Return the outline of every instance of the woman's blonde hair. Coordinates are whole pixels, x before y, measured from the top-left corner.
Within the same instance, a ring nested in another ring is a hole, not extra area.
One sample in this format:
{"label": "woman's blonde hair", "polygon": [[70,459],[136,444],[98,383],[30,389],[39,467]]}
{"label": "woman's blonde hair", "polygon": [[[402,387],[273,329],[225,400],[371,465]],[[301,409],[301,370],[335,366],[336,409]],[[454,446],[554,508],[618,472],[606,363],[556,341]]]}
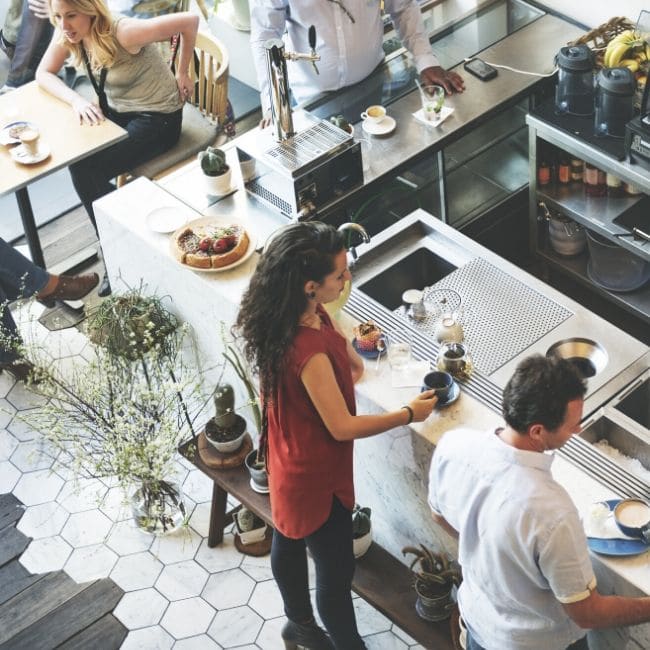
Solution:
{"label": "woman's blonde hair", "polygon": [[[91,44],[86,50],[92,70],[98,70],[104,67],[108,68],[115,62],[118,50],[114,27],[113,18],[104,0],[64,0],[76,12],[91,17],[89,40]],[[84,62],[82,51],[82,43],[70,43],[61,32],[58,42],[71,52],[76,66],[82,66]],[[50,8],[50,20],[57,28],[52,11],[52,0],[49,0]]]}

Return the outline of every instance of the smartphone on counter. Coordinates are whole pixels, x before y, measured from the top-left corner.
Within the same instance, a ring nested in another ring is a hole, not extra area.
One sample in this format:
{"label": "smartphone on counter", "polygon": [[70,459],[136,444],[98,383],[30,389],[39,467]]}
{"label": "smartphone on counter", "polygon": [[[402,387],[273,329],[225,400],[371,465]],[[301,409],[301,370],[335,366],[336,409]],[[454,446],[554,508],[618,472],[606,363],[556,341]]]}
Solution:
{"label": "smartphone on counter", "polygon": [[479,58],[474,57],[472,60],[465,63],[464,68],[470,73],[483,81],[487,81],[497,76],[497,71],[496,69]]}

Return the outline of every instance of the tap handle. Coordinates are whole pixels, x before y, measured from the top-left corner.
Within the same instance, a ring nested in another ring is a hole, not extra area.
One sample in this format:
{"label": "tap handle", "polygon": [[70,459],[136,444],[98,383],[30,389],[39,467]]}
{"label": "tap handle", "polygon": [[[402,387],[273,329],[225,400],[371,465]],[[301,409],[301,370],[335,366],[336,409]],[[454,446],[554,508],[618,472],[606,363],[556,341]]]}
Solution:
{"label": "tap handle", "polygon": [[309,26],[308,35],[308,39],[311,50],[314,51],[316,46],[316,30],[314,25]]}
{"label": "tap handle", "polygon": [[279,47],[278,49],[277,45],[273,45],[271,49],[271,55],[273,62],[275,66],[279,67],[281,66],[282,58],[280,54]]}

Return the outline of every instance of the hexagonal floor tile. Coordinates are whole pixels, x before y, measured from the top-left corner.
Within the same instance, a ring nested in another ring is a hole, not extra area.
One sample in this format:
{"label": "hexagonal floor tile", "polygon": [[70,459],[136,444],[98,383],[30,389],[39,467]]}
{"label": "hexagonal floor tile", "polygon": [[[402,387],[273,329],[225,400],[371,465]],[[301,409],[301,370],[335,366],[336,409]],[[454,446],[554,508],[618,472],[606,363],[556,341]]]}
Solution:
{"label": "hexagonal floor tile", "polygon": [[93,544],[103,543],[112,527],[113,523],[102,513],[96,509],[90,511],[71,514],[60,535],[69,542],[72,546],[76,548]]}
{"label": "hexagonal floor tile", "polygon": [[239,568],[238,568],[221,572],[211,575],[206,585],[202,595],[205,600],[218,610],[226,609],[247,604],[255,586],[257,584]]}
{"label": "hexagonal floor tile", "polygon": [[209,525],[211,506],[211,502],[204,502],[196,505],[189,520],[189,524],[201,537],[207,537],[209,533]]}
{"label": "hexagonal floor tile", "polygon": [[11,432],[16,439],[23,441],[31,440],[39,436],[40,434],[21,418],[22,413],[17,413],[7,426],[7,430]]}
{"label": "hexagonal floor tile", "polygon": [[[50,502],[42,504],[28,507],[20,520],[17,524],[17,528],[27,536],[37,539],[59,535],[70,514],[61,506],[55,502]],[[0,476],[2,471],[0,468]]]}
{"label": "hexagonal floor tile", "polygon": [[12,454],[10,460],[17,468],[24,472],[46,469],[50,469],[54,463],[55,458],[58,452],[53,446],[39,437],[33,440],[21,442]]}
{"label": "hexagonal floor tile", "polygon": [[249,602],[249,606],[251,607],[265,619],[271,619],[280,616],[284,613],[282,601],[278,588],[274,580],[257,583]]}
{"label": "hexagonal floor tile", "polygon": [[120,647],[120,650],[147,650],[151,649],[160,650],[167,650],[172,648],[175,639],[159,626],[154,626],[129,632],[123,643]]}
{"label": "hexagonal floor tile", "polygon": [[0,494],[10,493],[17,483],[21,476],[21,472],[9,461],[0,461]]}
{"label": "hexagonal floor tile", "polygon": [[[254,643],[264,622],[263,619],[248,606],[244,606],[217,612],[207,633],[218,642],[222,647],[227,648],[238,646],[247,643]],[[279,641],[279,635],[276,639]]]}
{"label": "hexagonal floor tile", "polygon": [[265,621],[256,640],[256,644],[263,650],[278,650],[282,647],[283,643],[281,640],[281,632],[282,628],[286,622],[286,618],[284,616]]}
{"label": "hexagonal floor tile", "polygon": [[118,558],[115,553],[102,544],[98,544],[74,550],[69,559],[64,567],[65,572],[72,578],[80,583],[96,579],[108,577]]}
{"label": "hexagonal floor tile", "polygon": [[63,484],[63,480],[59,477],[49,472],[49,470],[40,470],[23,474],[12,493],[26,506],[35,505],[55,500],[59,491]]}
{"label": "hexagonal floor tile", "polygon": [[408,645],[406,644],[389,631],[376,634],[364,637],[364,642],[368,650],[408,650]]}
{"label": "hexagonal floor tile", "polygon": [[18,446],[19,442],[9,431],[3,428],[0,428],[0,461],[4,461],[8,460]]}
{"label": "hexagonal floor tile", "polygon": [[99,479],[92,479],[80,478],[66,481],[57,498],[57,502],[64,506],[71,513],[75,513],[93,510],[99,507],[102,499],[107,494],[107,489]]}
{"label": "hexagonal floor tile", "polygon": [[183,493],[187,495],[198,504],[202,502],[210,501],[212,496],[213,481],[207,477],[204,473],[197,469],[190,471],[182,486]]}
{"label": "hexagonal floor tile", "polygon": [[87,344],[88,340],[85,335],[75,328],[67,328],[62,330],[58,330],[55,337],[48,343],[48,348],[50,352],[55,358],[60,359],[67,357],[78,355],[81,353]]}
{"label": "hexagonal floor tile", "polygon": [[4,398],[9,392],[15,383],[14,377],[7,372],[0,374],[0,397]]}
{"label": "hexagonal floor tile", "polygon": [[[244,556],[243,560],[240,567],[243,571],[257,582],[260,582],[273,579],[270,561],[270,555],[260,557],[250,556]],[[314,584],[312,581],[310,584]]]}
{"label": "hexagonal floor tile", "polygon": [[121,556],[147,551],[151,546],[154,538],[137,527],[133,519],[129,518],[114,525],[105,543],[110,548]]}
{"label": "hexagonal floor tile", "polygon": [[219,645],[208,636],[204,634],[177,641],[174,646],[174,650],[221,650],[221,646]]}
{"label": "hexagonal floor tile", "polygon": [[363,636],[375,634],[382,632],[389,631],[392,626],[391,621],[361,598],[356,598],[353,602],[359,633]]}
{"label": "hexagonal floor tile", "polygon": [[62,569],[71,554],[73,550],[67,542],[58,536],[33,540],[19,559],[20,563],[31,573],[43,573]]}
{"label": "hexagonal floor tile", "polygon": [[0,397],[0,429],[5,429],[11,421],[15,415],[16,410],[4,397]]}
{"label": "hexagonal floor tile", "polygon": [[21,382],[16,382],[13,387],[6,396],[7,401],[18,410],[25,410],[34,408],[45,404],[48,400],[43,396],[39,395],[32,391]]}
{"label": "hexagonal floor tile", "polygon": [[241,565],[243,556],[239,552],[234,545],[234,539],[232,535],[224,535],[223,543],[211,549],[207,543],[207,539],[204,538],[196,555],[196,561],[198,562],[211,573],[213,573],[239,567]]}
{"label": "hexagonal floor tile", "polygon": [[208,579],[208,573],[197,563],[193,560],[190,560],[165,566],[154,586],[167,598],[171,601],[202,595],[201,593]]}
{"label": "hexagonal floor tile", "polygon": [[172,602],[167,609],[161,621],[161,626],[165,629],[176,639],[181,639],[205,633],[210,625],[215,613],[215,611],[202,599],[198,597]]}
{"label": "hexagonal floor tile", "polygon": [[169,603],[159,592],[152,588],[125,593],[113,612],[114,615],[130,630],[157,625],[160,621],[165,610]]}
{"label": "hexagonal floor tile", "polygon": [[110,487],[107,492],[99,504],[99,509],[111,519],[115,522],[119,522],[130,519],[132,516],[130,505],[124,491],[119,487]]}
{"label": "hexagonal floor tile", "polygon": [[161,537],[156,538],[151,548],[153,555],[159,558],[164,564],[168,564],[193,559],[201,543],[202,539],[195,531],[188,527],[181,527],[180,529],[171,534]]}
{"label": "hexagonal floor tile", "polygon": [[156,559],[149,551],[137,553],[120,558],[111,572],[110,576],[120,587],[126,591],[132,591],[152,587],[155,583],[163,568],[163,564]]}

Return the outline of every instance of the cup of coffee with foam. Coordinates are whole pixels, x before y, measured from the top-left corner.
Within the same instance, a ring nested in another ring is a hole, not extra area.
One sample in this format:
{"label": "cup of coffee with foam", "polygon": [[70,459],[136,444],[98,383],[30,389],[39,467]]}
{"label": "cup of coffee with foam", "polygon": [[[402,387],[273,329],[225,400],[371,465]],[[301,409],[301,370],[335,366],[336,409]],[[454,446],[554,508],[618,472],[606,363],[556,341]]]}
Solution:
{"label": "cup of coffee with foam", "polygon": [[620,501],[614,508],[614,519],[619,529],[627,536],[642,539],[645,543],[650,544],[650,504],[641,499],[632,498],[628,498]]}
{"label": "cup of coffee with foam", "polygon": [[372,123],[378,124],[385,118],[386,114],[386,110],[383,106],[379,105],[374,105],[369,107],[362,114],[361,112],[361,117],[363,120],[367,120]]}
{"label": "cup of coffee with foam", "polygon": [[18,136],[26,152],[34,157],[38,152],[38,148],[39,132],[32,128],[26,128],[21,130]]}

